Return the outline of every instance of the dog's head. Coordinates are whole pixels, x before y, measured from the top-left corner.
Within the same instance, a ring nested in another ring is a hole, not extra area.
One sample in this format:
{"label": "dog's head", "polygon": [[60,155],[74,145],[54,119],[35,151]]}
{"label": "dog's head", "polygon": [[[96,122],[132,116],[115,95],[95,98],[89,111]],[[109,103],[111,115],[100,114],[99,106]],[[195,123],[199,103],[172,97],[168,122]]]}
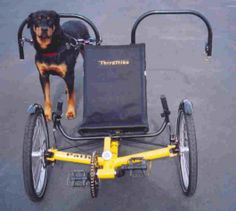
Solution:
{"label": "dog's head", "polygon": [[60,18],[58,14],[54,11],[42,10],[43,11],[38,11],[30,14],[28,18],[28,26],[31,30],[32,36],[33,38],[42,49],[46,49],[52,42],[52,39],[59,29],[60,25]]}

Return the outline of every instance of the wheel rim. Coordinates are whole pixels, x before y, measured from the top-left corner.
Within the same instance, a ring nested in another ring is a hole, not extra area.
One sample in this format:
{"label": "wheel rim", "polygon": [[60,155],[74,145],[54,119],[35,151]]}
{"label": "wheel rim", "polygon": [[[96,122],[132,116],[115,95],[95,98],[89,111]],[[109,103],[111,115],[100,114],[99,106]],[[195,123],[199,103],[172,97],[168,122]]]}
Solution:
{"label": "wheel rim", "polygon": [[189,185],[189,173],[190,175],[189,168],[189,151],[188,136],[187,132],[185,119],[183,113],[180,119],[180,123],[179,138],[179,142],[180,158],[180,162],[181,172],[183,183],[185,189],[188,189]]}
{"label": "wheel rim", "polygon": [[32,143],[31,163],[32,169],[32,175],[34,187],[34,189],[37,195],[40,196],[43,194],[47,177],[47,171],[45,163],[44,154],[48,147],[47,132],[47,128],[46,130],[44,119],[42,115],[41,115],[39,116],[38,116],[34,130],[33,138]]}

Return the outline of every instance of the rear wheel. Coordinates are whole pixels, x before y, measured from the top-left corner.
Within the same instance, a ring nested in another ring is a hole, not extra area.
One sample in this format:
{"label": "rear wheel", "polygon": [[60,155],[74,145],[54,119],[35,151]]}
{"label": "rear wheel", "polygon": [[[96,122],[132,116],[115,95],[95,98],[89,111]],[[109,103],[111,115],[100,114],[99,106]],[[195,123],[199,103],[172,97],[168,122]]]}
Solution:
{"label": "rear wheel", "polygon": [[196,190],[197,184],[198,167],[197,146],[196,136],[194,123],[192,114],[185,114],[183,110],[180,110],[179,113],[177,124],[177,135],[179,151],[179,156],[178,161],[179,167],[180,183],[182,190],[185,195],[190,196],[194,194]]}
{"label": "rear wheel", "polygon": [[32,201],[38,201],[42,199],[46,189],[48,176],[48,169],[45,160],[44,154],[48,150],[49,146],[49,140],[47,124],[42,108],[36,108],[36,111],[30,115],[27,121],[25,128],[24,140],[23,145],[23,172],[24,184],[26,192],[29,197]]}

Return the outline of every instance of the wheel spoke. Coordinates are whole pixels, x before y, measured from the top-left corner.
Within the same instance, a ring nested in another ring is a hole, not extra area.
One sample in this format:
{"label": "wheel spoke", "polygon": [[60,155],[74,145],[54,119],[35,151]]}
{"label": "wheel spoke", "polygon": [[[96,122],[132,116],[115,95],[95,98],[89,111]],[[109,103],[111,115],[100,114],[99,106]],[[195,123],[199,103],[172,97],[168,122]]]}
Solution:
{"label": "wheel spoke", "polygon": [[34,162],[33,166],[35,167],[31,170],[33,171],[32,174],[33,172],[34,187],[36,189],[39,177],[40,165],[41,161],[42,160],[38,159]]}
{"label": "wheel spoke", "polygon": [[189,185],[189,160],[188,162],[189,156],[188,138],[188,137],[186,124],[184,116],[182,114],[180,121],[179,140],[180,158],[181,176],[182,174],[183,183],[185,187],[185,189],[187,189]]}
{"label": "wheel spoke", "polygon": [[42,190],[45,180],[45,174],[46,170],[43,164],[44,159],[43,154],[47,147],[46,138],[47,131],[45,131],[45,125],[44,125],[42,116],[38,116],[37,121],[36,119],[35,131],[33,137],[33,145],[32,150],[31,157],[34,158],[34,163],[32,159],[32,166],[34,186],[36,193],[40,193]]}
{"label": "wheel spoke", "polygon": [[39,177],[37,185],[36,192],[41,192],[41,190],[43,186],[45,178],[45,172],[46,174],[45,169],[43,165],[41,165]]}
{"label": "wheel spoke", "polygon": [[43,128],[44,127],[42,121],[44,120],[41,119],[40,123],[39,132],[40,146],[40,148],[42,144],[43,146],[43,142],[44,143],[46,139],[45,134],[45,132]]}
{"label": "wheel spoke", "polygon": [[189,182],[189,177],[188,172],[189,174],[188,169],[186,163],[185,157],[183,155],[182,158],[182,171],[184,184],[186,189],[188,188]]}
{"label": "wheel spoke", "polygon": [[39,165],[38,169],[37,167],[37,171],[38,173],[37,174],[35,186],[36,192],[38,192],[38,188],[41,175],[41,171],[42,165]]}
{"label": "wheel spoke", "polygon": [[27,123],[25,127],[25,132],[23,146],[23,171],[24,181],[26,192],[32,201],[36,201],[41,200],[45,192],[47,183],[47,179],[48,175],[47,173],[48,169],[46,164],[45,166],[45,160],[44,155],[47,150],[49,146],[49,140],[47,127],[47,123],[44,118],[43,112],[40,108],[34,113],[29,115]]}
{"label": "wheel spoke", "polygon": [[187,114],[182,110],[180,110],[177,123],[177,136],[179,151],[179,169],[180,183],[183,193],[187,196],[191,196],[195,193],[197,185],[197,153],[196,136],[194,123],[192,114]]}
{"label": "wheel spoke", "polygon": [[184,159],[184,164],[186,171],[188,177],[189,175],[189,164],[186,158],[186,154],[183,155]]}
{"label": "wheel spoke", "polygon": [[38,123],[39,125],[38,120],[37,118],[36,123],[34,130],[33,139],[32,138],[33,144],[32,149],[36,148],[35,147],[38,142],[37,140],[39,136],[39,130]]}

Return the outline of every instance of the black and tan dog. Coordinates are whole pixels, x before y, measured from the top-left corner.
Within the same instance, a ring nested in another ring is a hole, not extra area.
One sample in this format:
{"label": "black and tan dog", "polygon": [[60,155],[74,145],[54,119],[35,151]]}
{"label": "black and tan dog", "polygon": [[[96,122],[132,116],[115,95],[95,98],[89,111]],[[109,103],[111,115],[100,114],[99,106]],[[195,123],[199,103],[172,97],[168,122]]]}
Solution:
{"label": "black and tan dog", "polygon": [[67,100],[68,104],[66,116],[69,119],[76,117],[75,106],[74,73],[74,68],[76,63],[76,59],[79,54],[79,52],[84,53],[82,48],[75,49],[68,44],[75,40],[72,38],[81,39],[85,39],[85,40],[89,38],[89,34],[88,30],[84,24],[79,21],[68,21],[60,26],[60,18],[58,14],[54,11],[50,11],[42,10],[43,11],[38,11],[29,15],[28,20],[28,27],[30,28],[32,37],[34,42],[34,46],[36,50],[35,62],[39,72],[39,76],[44,96],[44,107],[45,115],[47,120],[51,120],[52,116],[52,112],[50,96],[50,80],[49,78],[50,74],[59,76],[63,78],[66,84],[67,92]]}

